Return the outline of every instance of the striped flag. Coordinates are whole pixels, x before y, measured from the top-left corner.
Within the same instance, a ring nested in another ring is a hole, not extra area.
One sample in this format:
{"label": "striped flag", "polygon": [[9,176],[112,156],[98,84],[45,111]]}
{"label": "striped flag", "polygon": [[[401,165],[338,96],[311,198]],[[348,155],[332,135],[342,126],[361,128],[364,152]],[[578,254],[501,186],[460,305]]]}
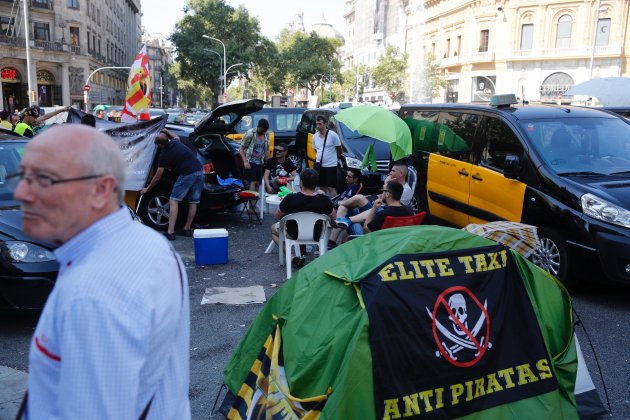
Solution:
{"label": "striped flag", "polygon": [[134,62],[130,70],[128,81],[128,88],[122,113],[121,121],[129,123],[136,122],[139,114],[141,111],[149,108],[152,102],[151,97],[151,83],[148,62],[148,56],[146,50],[146,45],[143,45]]}

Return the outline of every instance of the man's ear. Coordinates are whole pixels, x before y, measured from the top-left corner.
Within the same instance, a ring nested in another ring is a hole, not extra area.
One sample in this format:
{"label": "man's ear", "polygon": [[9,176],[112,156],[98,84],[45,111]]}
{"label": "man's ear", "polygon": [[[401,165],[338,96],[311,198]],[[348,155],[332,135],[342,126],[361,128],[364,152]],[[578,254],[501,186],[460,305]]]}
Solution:
{"label": "man's ear", "polygon": [[94,186],[92,198],[92,203],[94,207],[98,209],[102,209],[106,207],[111,203],[112,199],[112,195],[116,195],[117,183],[115,178],[111,175],[104,175],[103,177],[99,178],[94,182]]}

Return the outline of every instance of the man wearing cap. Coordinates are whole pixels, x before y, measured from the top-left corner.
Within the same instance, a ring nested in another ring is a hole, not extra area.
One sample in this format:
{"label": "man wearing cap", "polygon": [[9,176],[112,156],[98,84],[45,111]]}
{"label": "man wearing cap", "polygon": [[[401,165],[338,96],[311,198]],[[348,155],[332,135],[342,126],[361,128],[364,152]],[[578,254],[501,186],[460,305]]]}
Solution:
{"label": "man wearing cap", "polygon": [[34,135],[33,125],[39,116],[39,108],[34,106],[26,109],[22,112],[21,121],[16,124],[13,130],[18,135],[30,138],[32,138]]}
{"label": "man wearing cap", "polygon": [[278,143],[275,147],[275,156],[267,161],[265,165],[265,169],[263,178],[266,191],[270,194],[276,194],[281,186],[285,186],[293,181],[296,176],[296,169],[293,163],[286,159],[288,148],[287,143]]}

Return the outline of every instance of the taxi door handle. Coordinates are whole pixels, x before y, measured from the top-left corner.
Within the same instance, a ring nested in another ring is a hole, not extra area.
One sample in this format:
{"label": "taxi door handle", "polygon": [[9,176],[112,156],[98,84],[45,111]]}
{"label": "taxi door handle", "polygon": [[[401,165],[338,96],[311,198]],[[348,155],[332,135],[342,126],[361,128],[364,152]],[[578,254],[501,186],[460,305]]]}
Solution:
{"label": "taxi door handle", "polygon": [[472,175],[472,177],[474,180],[480,181],[483,181],[483,179],[480,175],[476,174]]}
{"label": "taxi door handle", "polygon": [[463,176],[469,176],[469,173],[464,169],[462,169],[458,171],[459,174]]}

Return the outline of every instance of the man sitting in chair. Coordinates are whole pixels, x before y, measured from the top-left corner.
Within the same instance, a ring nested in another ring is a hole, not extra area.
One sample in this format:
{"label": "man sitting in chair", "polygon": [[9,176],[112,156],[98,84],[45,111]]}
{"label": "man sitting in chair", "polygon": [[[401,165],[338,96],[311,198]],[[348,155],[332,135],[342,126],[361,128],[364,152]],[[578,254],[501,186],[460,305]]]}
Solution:
{"label": "man sitting in chair", "polygon": [[[355,216],[361,214],[365,217],[360,218],[360,221],[364,221],[367,214],[366,212],[373,205],[369,198],[361,194],[357,194],[347,199],[339,202],[339,207],[337,211],[337,217],[340,218]],[[404,163],[399,162],[394,164],[384,183],[391,181],[399,182],[403,188],[403,192],[401,202],[406,205],[408,205],[412,199],[413,193],[407,182],[408,166]]]}
{"label": "man sitting in chair", "polygon": [[287,155],[288,147],[286,143],[278,143],[275,147],[275,156],[268,160],[265,164],[265,168],[263,178],[266,192],[270,194],[277,194],[281,186],[286,186],[292,182],[296,176],[296,167],[291,161],[286,159]]}
{"label": "man sitting in chair", "polygon": [[[319,174],[313,169],[307,168],[302,171],[300,178],[300,191],[286,196],[280,203],[279,207],[274,216],[277,223],[272,224],[272,239],[279,247],[279,222],[285,215],[294,213],[307,211],[327,215],[334,219],[334,212],[333,203],[327,195],[315,191],[319,181]],[[305,260],[303,256],[297,258],[294,264],[299,267],[303,265]],[[287,229],[290,235],[291,233],[290,225]]]}
{"label": "man sitting in chair", "polygon": [[[387,216],[397,217],[406,216],[413,216],[414,212],[411,208],[401,203],[401,199],[403,192],[403,187],[400,183],[393,181],[386,182],[386,187],[383,191],[381,198],[374,201],[372,207],[369,211],[363,226],[365,233],[376,231],[381,229]],[[384,206],[382,211],[377,210],[382,206]]]}

